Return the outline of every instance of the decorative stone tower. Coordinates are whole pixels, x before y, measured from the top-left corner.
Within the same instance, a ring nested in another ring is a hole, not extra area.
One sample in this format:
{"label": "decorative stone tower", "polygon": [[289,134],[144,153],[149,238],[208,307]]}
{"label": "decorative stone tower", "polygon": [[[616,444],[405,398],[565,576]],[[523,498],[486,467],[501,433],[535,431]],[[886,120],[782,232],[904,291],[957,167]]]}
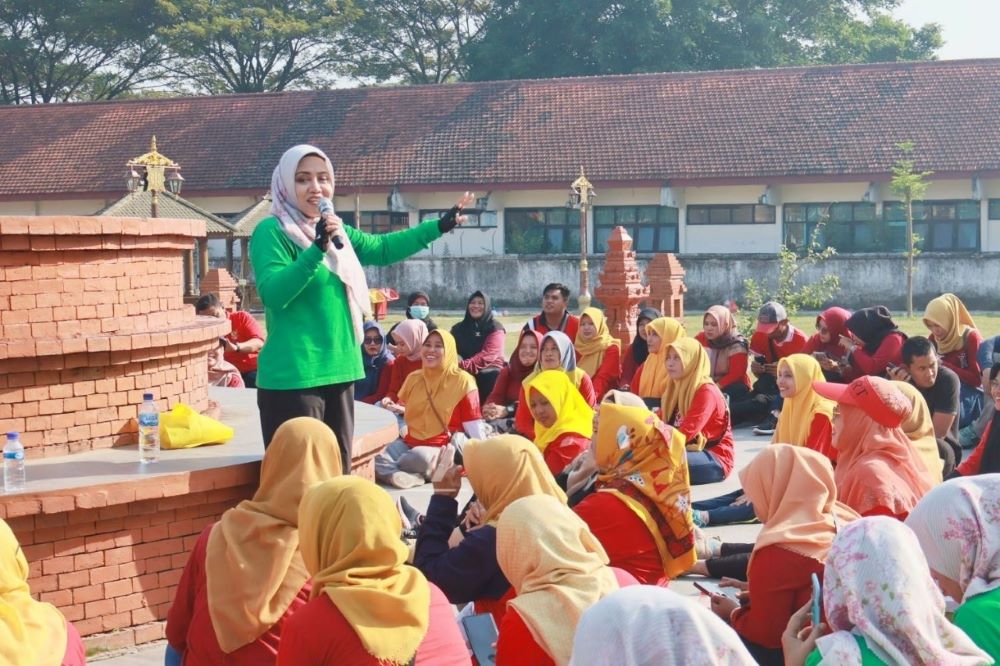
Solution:
{"label": "decorative stone tower", "polygon": [[632,245],[633,241],[622,226],[618,226],[613,229],[607,242],[608,246],[603,270],[599,277],[600,284],[595,290],[596,297],[603,303],[610,334],[622,341],[623,347],[629,344],[635,335],[635,324],[638,314],[638,304],[649,296],[649,288],[642,285]]}
{"label": "decorative stone tower", "polygon": [[200,283],[201,296],[210,293],[216,293],[224,309],[229,312],[233,312],[238,309],[239,299],[237,292],[238,284],[231,274],[226,269],[210,269]]}
{"label": "decorative stone tower", "polygon": [[687,290],[684,280],[686,271],[673,253],[660,253],[655,255],[647,267],[646,276],[649,287],[649,295],[652,305],[660,310],[663,316],[667,316],[682,319],[684,315],[684,295]]}

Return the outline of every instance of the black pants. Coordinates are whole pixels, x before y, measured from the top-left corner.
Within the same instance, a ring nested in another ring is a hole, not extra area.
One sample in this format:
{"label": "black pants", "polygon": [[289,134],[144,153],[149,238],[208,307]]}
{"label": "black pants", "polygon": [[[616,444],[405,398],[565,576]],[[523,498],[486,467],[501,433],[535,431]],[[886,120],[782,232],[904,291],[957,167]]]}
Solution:
{"label": "black pants", "polygon": [[706,566],[711,577],[716,578],[727,577],[747,582],[748,565],[750,556],[755,544],[727,543],[722,543],[719,557],[706,560]]}
{"label": "black pants", "polygon": [[353,382],[342,383],[304,389],[282,390],[257,389],[257,400],[265,451],[275,432],[285,421],[302,416],[313,417],[326,423],[336,435],[340,451],[344,474],[349,474],[351,469],[354,428],[354,405]]}
{"label": "black pants", "polygon": [[256,382],[257,370],[241,373],[241,376],[244,382],[246,388],[256,388]]}

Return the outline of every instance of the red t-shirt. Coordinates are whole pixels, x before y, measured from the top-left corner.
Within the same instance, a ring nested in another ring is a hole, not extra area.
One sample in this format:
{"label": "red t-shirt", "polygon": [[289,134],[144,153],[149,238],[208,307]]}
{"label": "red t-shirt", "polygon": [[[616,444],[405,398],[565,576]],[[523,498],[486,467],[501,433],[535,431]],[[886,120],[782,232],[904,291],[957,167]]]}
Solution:
{"label": "red t-shirt", "polygon": [[890,362],[898,366],[902,364],[902,346],[906,339],[903,333],[894,332],[887,335],[873,354],[859,348],[850,355],[851,366],[844,375],[845,379],[852,379],[864,375],[881,376],[886,373],[887,366]]}
{"label": "red t-shirt", "polygon": [[[311,584],[307,582],[292,601],[282,618],[255,641],[227,654],[220,648],[213,626],[208,605],[205,563],[208,538],[215,523],[205,527],[196,542],[180,580],[174,601],[167,615],[166,637],[171,647],[183,654],[185,665],[274,665],[283,631],[289,617],[305,606],[309,599]],[[254,584],[249,579],[246,584]]]}
{"label": "red t-shirt", "polygon": [[714,457],[722,467],[726,478],[730,475],[734,462],[734,440],[726,400],[720,389],[714,384],[704,384],[696,392],[688,410],[681,418],[671,415],[669,420],[685,437],[689,443],[701,432],[709,442],[717,441],[716,445],[706,446],[705,451]]}
{"label": "red t-shirt", "polygon": [[825,414],[817,413],[814,417],[810,426],[810,430],[807,436],[806,447],[815,451],[825,456],[834,464],[837,458],[837,452],[832,443],[832,422]]}
{"label": "red t-shirt", "polygon": [[[514,425],[517,432],[529,439],[534,439],[534,420],[530,411],[530,407],[526,398],[524,387],[522,382],[518,399],[518,405],[515,414]],[[581,373],[581,380],[579,386],[577,387],[585,401],[592,407],[595,405],[597,400],[592,381],[586,374]]]}
{"label": "red t-shirt", "polygon": [[[535,640],[525,622],[514,608],[509,608],[499,628],[496,657],[496,666],[554,666],[555,662],[549,654],[545,652]],[[637,580],[629,573],[620,569],[612,567],[619,587],[625,587],[638,584]]]}
{"label": "red t-shirt", "polygon": [[[619,347],[614,345],[606,348],[601,364],[591,378],[597,400],[601,400],[607,392],[618,387],[621,380],[621,352]],[[577,361],[581,357],[577,352]]]}
{"label": "red t-shirt", "polygon": [[392,374],[392,367],[395,363],[395,359],[390,359],[380,370],[379,377],[379,381],[375,392],[367,396],[362,397],[360,401],[369,404],[374,404],[381,401],[387,395]]}
{"label": "red t-shirt", "polygon": [[396,357],[390,370],[390,379],[386,396],[390,398],[393,402],[399,403],[399,393],[407,377],[413,372],[422,368],[422,362],[419,358],[416,360],[411,360],[406,357]]}
{"label": "red t-shirt", "polygon": [[[253,339],[264,340],[264,332],[258,321],[249,313],[245,311],[236,311],[228,314],[232,331],[226,336],[232,343],[242,343]],[[258,353],[240,353],[233,351],[224,351],[224,359],[239,369],[241,373],[256,371],[258,366]]]}
{"label": "red t-shirt", "polygon": [[748,570],[750,605],[735,610],[731,616],[731,624],[739,635],[749,641],[767,648],[781,648],[781,636],[791,616],[812,598],[811,574],[815,572],[822,581],[824,565],[819,561],[791,551],[779,545],[770,545],[755,551]]}
{"label": "red t-shirt", "polygon": [[[735,383],[742,383],[749,388],[750,384],[747,372],[749,364],[749,354],[745,351],[740,351],[728,355],[727,359],[728,365],[727,371],[719,377],[713,377],[720,388],[725,388]],[[702,345],[705,349],[710,349],[709,342],[703,331],[694,336]],[[715,371],[713,367],[713,376]]]}
{"label": "red t-shirt", "polygon": [[962,476],[971,476],[980,474],[983,455],[988,444],[992,427],[992,419],[988,424],[977,446],[967,458],[957,466],[956,471]]}
{"label": "red t-shirt", "polygon": [[595,492],[589,495],[572,509],[590,527],[591,531],[604,547],[610,561],[610,566],[620,568],[635,577],[641,584],[664,585],[670,580],[664,574],[662,561],[655,541],[647,526],[637,514],[616,495],[606,492]]}
{"label": "red t-shirt", "polygon": [[[367,652],[353,627],[326,594],[320,594],[286,622],[277,662],[278,666],[338,666],[342,665],[361,666],[379,666],[384,664]],[[469,653],[453,613],[453,608],[439,588],[429,583],[431,591],[430,614],[428,630],[416,653],[415,663],[419,666],[467,666],[470,662]]]}
{"label": "red t-shirt", "polygon": [[406,444],[411,447],[422,446],[444,446],[450,442],[451,433],[462,431],[464,423],[482,419],[478,390],[472,390],[462,398],[453,410],[449,418],[448,429],[426,440],[417,439],[408,432],[403,439]]}
{"label": "red t-shirt", "polygon": [[766,363],[776,363],[779,359],[784,358],[796,353],[802,353],[806,347],[807,337],[801,330],[791,326],[792,334],[791,339],[784,341],[778,341],[770,340],[768,336],[762,333],[756,332],[752,335],[749,345],[751,353],[763,355]]}
{"label": "red t-shirt", "polygon": [[632,350],[632,344],[630,344],[622,351],[621,358],[622,373],[620,381],[621,387],[631,387],[634,383],[634,376],[640,364],[635,361]]}
{"label": "red t-shirt", "polygon": [[563,321],[561,328],[551,329],[546,322],[543,313],[532,318],[526,326],[530,330],[534,330],[544,335],[552,330],[561,330],[575,343],[576,338],[579,327],[579,318],[565,310],[563,317]]}
{"label": "red t-shirt", "polygon": [[547,446],[543,453],[543,457],[553,476],[558,476],[565,468],[571,462],[590,446],[590,439],[578,433],[563,433]]}
{"label": "red t-shirt", "polygon": [[83,641],[78,631],[72,623],[67,621],[66,623],[67,633],[67,644],[61,666],[84,666],[86,663],[86,653]]}
{"label": "red t-shirt", "polygon": [[[977,329],[972,329],[966,334],[964,347],[941,356],[941,363],[956,373],[962,383],[975,388],[982,387],[982,371],[978,361],[978,350],[983,341],[981,333]],[[929,338],[934,341],[933,334]]]}

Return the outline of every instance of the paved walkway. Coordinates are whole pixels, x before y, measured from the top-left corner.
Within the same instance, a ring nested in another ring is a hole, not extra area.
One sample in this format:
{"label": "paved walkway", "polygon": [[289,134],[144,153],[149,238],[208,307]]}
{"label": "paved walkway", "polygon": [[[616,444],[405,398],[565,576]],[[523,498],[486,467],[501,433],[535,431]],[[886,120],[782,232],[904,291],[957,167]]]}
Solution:
{"label": "paved walkway", "polygon": [[[692,491],[694,500],[702,500],[733,491],[739,487],[737,471],[747,465],[752,458],[770,441],[768,437],[754,437],[749,426],[735,430],[736,444],[736,469],[725,482],[700,486],[695,486]],[[163,664],[164,642],[144,646],[136,651],[111,657],[93,656],[88,661],[100,663],[107,666],[147,666],[155,664]],[[718,536],[728,542],[752,542],[760,529],[760,525],[732,525],[706,528],[706,533]],[[422,510],[426,508],[432,493],[432,487],[428,484],[421,487],[404,491],[388,489],[391,495],[405,495],[408,501],[415,507]],[[671,582],[670,589],[678,593],[690,596],[699,596],[690,579],[683,577]],[[466,483],[459,501],[463,501],[471,495],[471,490]]]}

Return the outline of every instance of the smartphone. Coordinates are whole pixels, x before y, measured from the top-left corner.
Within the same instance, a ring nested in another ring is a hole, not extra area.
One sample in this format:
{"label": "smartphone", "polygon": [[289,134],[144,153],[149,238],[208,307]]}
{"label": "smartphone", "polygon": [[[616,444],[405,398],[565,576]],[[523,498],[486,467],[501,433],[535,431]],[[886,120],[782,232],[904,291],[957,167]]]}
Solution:
{"label": "smartphone", "polygon": [[821,618],[821,606],[822,594],[820,582],[816,573],[811,573],[812,591],[811,609],[812,617],[812,626],[816,627],[820,624]]}
{"label": "smartphone", "polygon": [[825,352],[819,351],[815,352],[814,351],[812,355],[815,359],[820,360],[829,360],[829,357]]}
{"label": "smartphone", "polygon": [[897,370],[899,366],[888,361],[887,366],[887,370]]}
{"label": "smartphone", "polygon": [[722,587],[718,582],[707,580],[698,580],[693,583],[696,588],[710,596],[715,596],[717,595],[726,597],[734,601],[739,602],[740,589],[733,587]]}
{"label": "smartphone", "polygon": [[766,359],[764,355],[760,354],[754,354],[753,357],[755,362],[761,365],[765,365],[766,361]]}
{"label": "smartphone", "polygon": [[462,617],[461,621],[470,646],[476,659],[481,666],[487,666],[496,662],[496,650],[494,646],[498,638],[498,630],[493,617],[489,612]]}
{"label": "smartphone", "polygon": [[442,481],[446,473],[453,465],[455,457],[455,449],[452,444],[448,444],[442,448],[439,454],[437,463],[432,474],[431,479],[432,483]]}

